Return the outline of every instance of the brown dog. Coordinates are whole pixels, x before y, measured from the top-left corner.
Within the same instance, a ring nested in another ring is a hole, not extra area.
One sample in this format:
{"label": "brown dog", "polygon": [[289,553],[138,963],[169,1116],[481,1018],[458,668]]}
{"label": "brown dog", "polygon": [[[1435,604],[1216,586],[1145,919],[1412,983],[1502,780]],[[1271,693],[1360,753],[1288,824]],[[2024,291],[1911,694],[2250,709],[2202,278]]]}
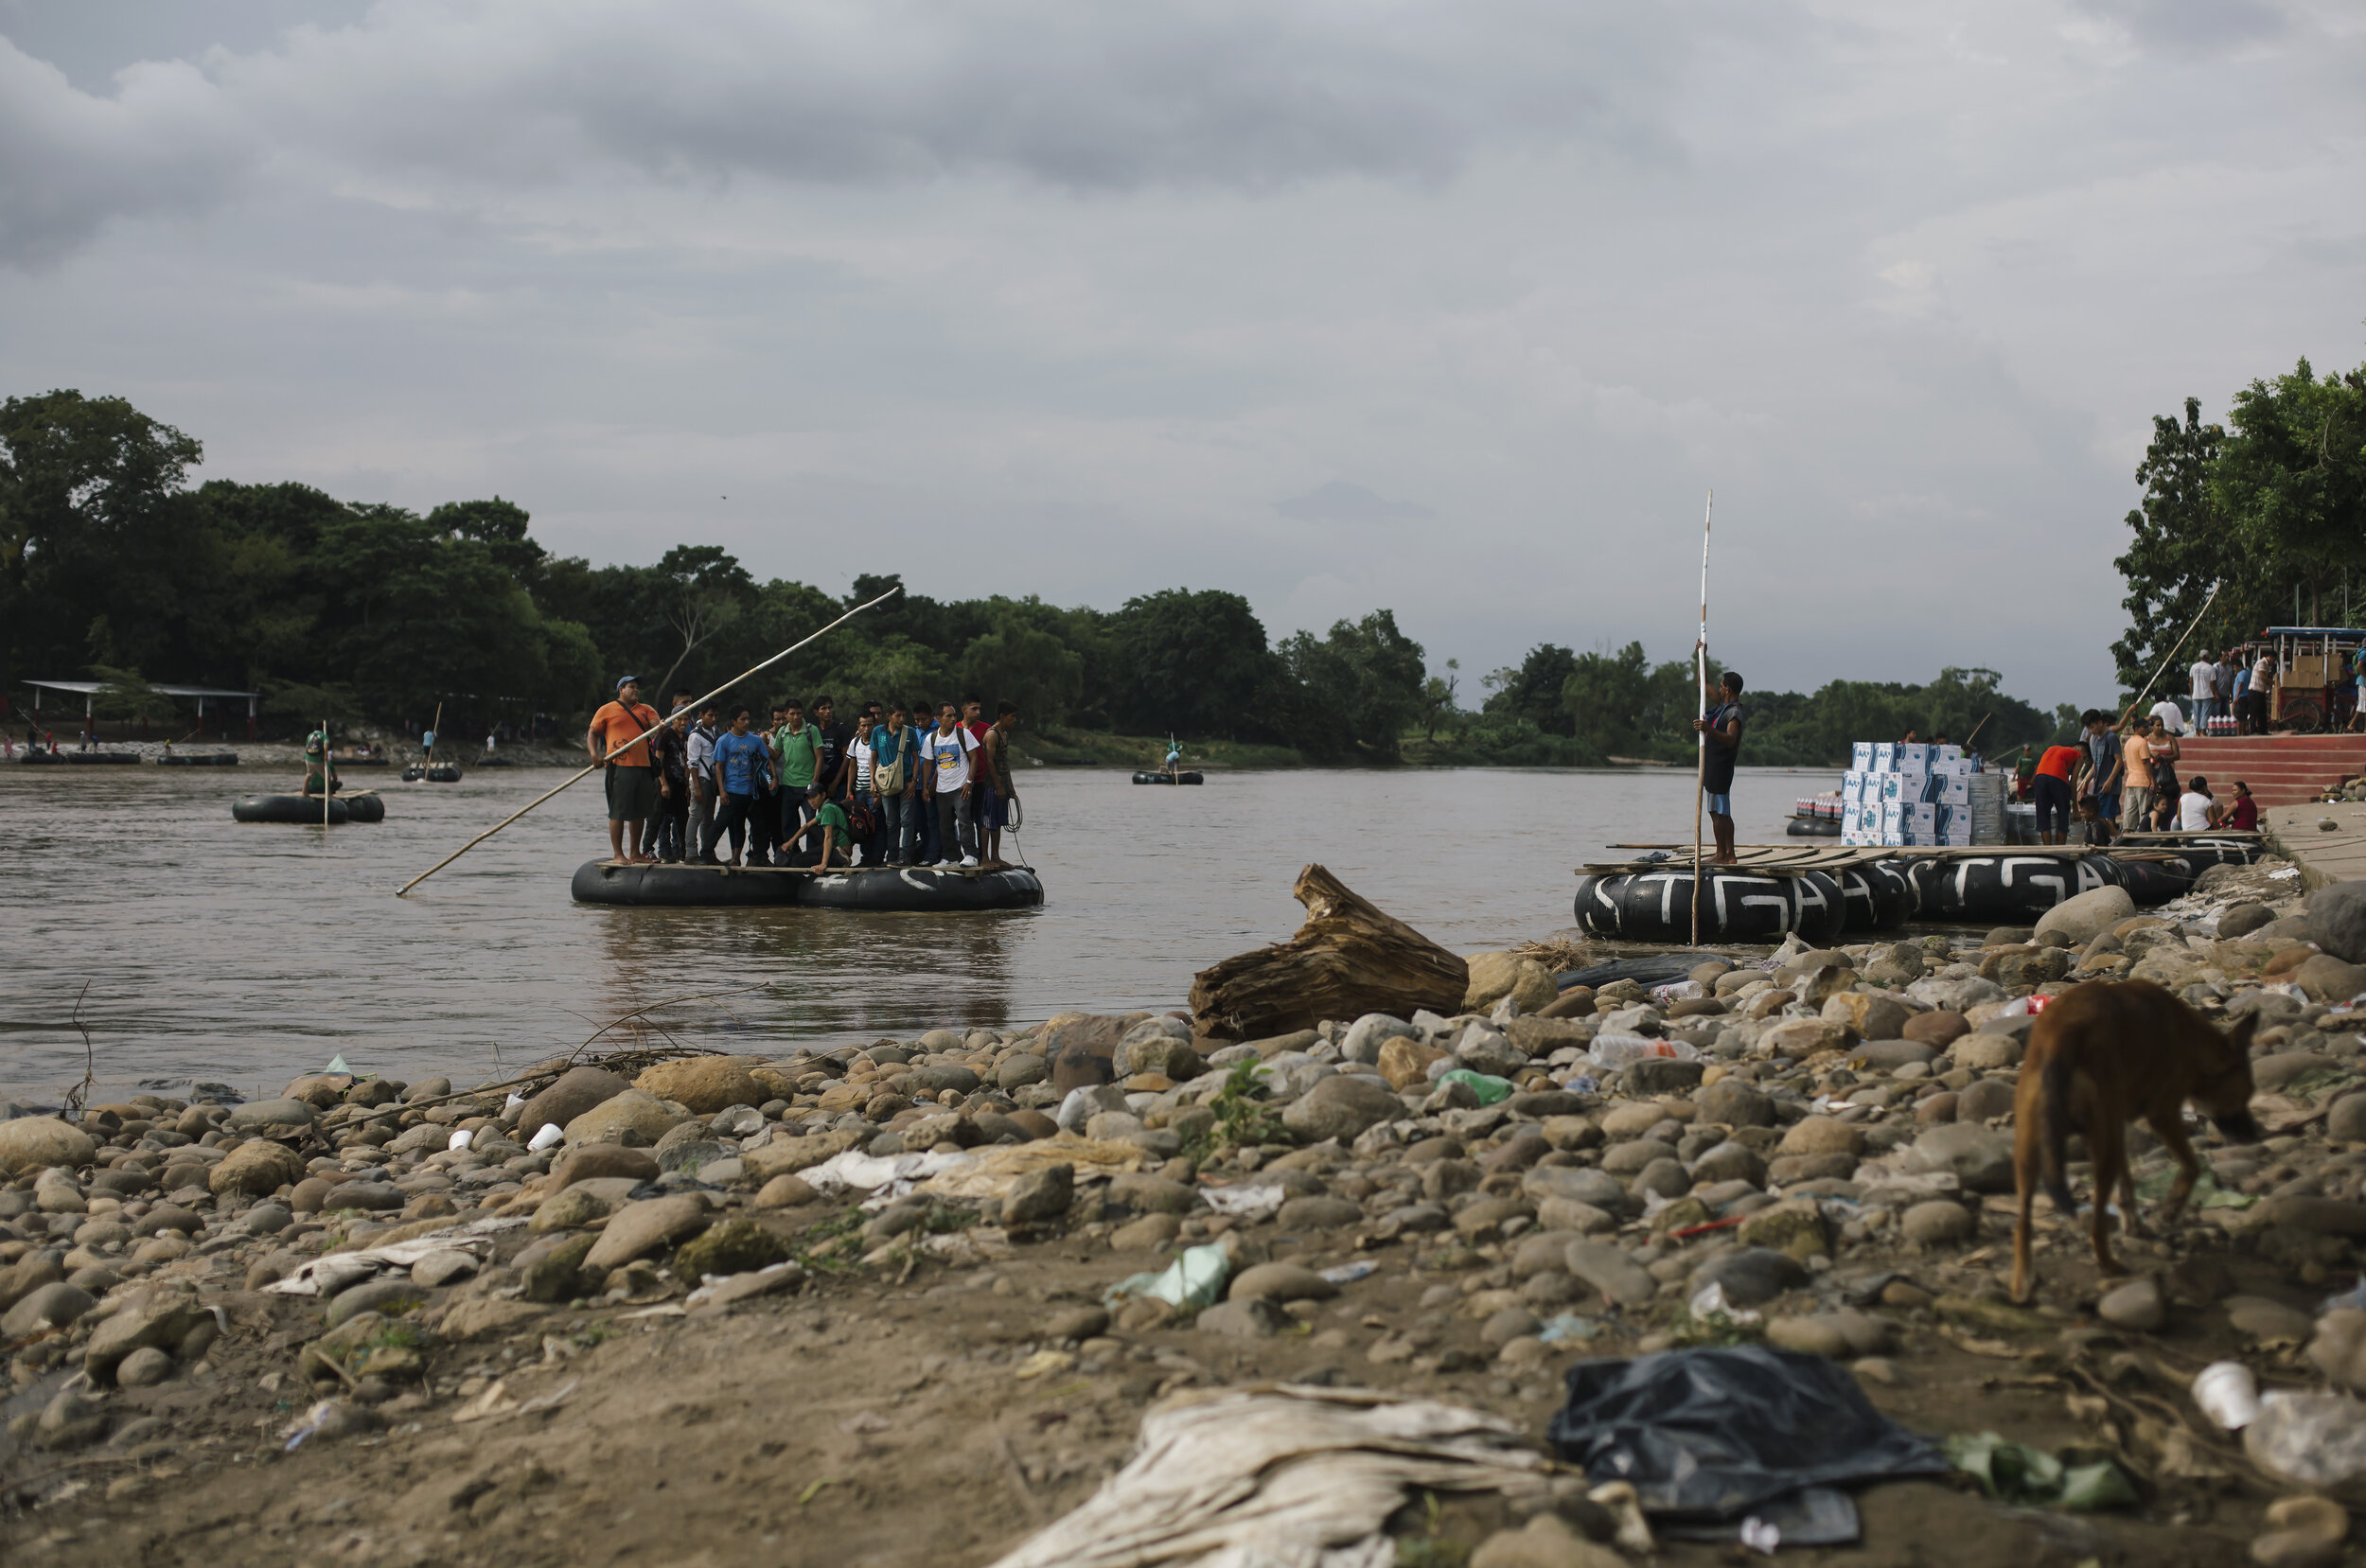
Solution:
{"label": "brown dog", "polygon": [[2181,1166],[2163,1213],[2173,1221],[2199,1177],[2199,1162],[2182,1129],[2182,1104],[2191,1099],[2231,1141],[2252,1142],[2261,1135],[2247,1107],[2253,1091],[2249,1049],[2258,1014],[2249,1014],[2223,1036],[2202,1015],[2156,984],[2140,981],[2084,984],[2059,995],[2034,1024],[2015,1092],[2015,1162],[2018,1206],[2010,1295],[2019,1303],[2031,1295],[2032,1202],[2040,1183],[2063,1215],[2075,1211],[2064,1166],[2067,1139],[2074,1131],[2086,1138],[2094,1180],[2092,1243],[2100,1271],[2108,1277],[2126,1272],[2110,1252],[2107,1212],[2116,1187],[2123,1222],[2130,1234],[2142,1234],[2126,1151],[2124,1126],[2140,1116]]}

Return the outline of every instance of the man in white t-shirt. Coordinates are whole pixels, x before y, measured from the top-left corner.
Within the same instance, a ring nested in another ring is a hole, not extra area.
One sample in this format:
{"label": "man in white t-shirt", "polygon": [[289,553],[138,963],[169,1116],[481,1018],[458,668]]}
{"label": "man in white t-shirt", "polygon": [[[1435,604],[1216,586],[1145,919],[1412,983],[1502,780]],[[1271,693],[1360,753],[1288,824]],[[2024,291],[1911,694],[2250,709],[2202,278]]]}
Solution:
{"label": "man in white t-shirt", "polygon": [[2182,735],[2186,732],[2185,714],[2174,699],[2164,697],[2150,710],[2151,716],[2160,720],[2169,733],[2173,735]]}
{"label": "man in white t-shirt", "polygon": [[2214,661],[2205,653],[2190,667],[2190,694],[2193,704],[2193,728],[2196,734],[2208,734],[2210,722],[2216,711],[2217,670]]}
{"label": "man in white t-shirt", "polygon": [[980,865],[972,792],[973,779],[972,756],[978,742],[960,722],[957,708],[949,702],[941,705],[938,727],[921,740],[919,756],[924,793],[929,800],[938,823],[940,851],[943,856],[935,865],[945,869],[955,865],[954,853],[960,852],[960,866],[972,869]]}

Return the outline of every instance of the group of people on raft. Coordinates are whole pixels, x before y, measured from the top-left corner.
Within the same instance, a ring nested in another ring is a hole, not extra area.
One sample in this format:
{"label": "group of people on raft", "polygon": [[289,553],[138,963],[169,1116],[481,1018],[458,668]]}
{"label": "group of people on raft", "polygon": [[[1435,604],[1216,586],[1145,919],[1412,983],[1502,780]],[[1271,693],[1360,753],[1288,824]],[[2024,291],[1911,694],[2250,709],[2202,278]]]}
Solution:
{"label": "group of people on raft", "polygon": [[[1010,739],[1020,719],[1015,703],[1000,701],[990,722],[978,696],[961,702],[862,703],[849,725],[839,724],[831,696],[771,704],[768,725],[758,729],[756,706],[710,701],[692,711],[693,693],[677,692],[665,717],[640,700],[639,678],[627,675],[590,723],[585,744],[595,762],[606,761],[611,857],[617,862],[772,866],[819,871],[859,865],[999,869],[1001,833],[1014,822],[1017,802],[1010,766]],[[728,837],[730,860],[715,854]]]}

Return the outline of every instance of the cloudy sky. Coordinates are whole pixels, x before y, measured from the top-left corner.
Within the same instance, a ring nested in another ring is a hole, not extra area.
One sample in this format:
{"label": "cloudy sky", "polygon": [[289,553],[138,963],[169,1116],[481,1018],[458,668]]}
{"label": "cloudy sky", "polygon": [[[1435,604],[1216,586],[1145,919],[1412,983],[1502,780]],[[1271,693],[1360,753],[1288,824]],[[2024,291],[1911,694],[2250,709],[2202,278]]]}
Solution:
{"label": "cloudy sky", "polygon": [[597,560],[648,561],[677,540],[723,542],[755,570],[842,588],[857,571],[894,571],[939,596],[998,591],[1104,606],[1171,584],[1244,591],[1277,635],[1384,605],[1465,683],[1540,641],[1689,647],[1704,492],[1718,491],[1712,642],[1761,686],[1928,677],[1944,663],[1990,665],[2033,700],[2099,700],[2122,619],[2112,568],[2150,416],[2310,359],[2323,368],[2366,361],[2366,11],[2323,0],[1996,0],[1980,7],[1769,0],[1061,4],[1061,0],[711,0],[695,8],[622,0],[0,0],[0,392],[115,392],[205,441],[206,473],[417,506],[498,492],[529,507],[546,542]]}

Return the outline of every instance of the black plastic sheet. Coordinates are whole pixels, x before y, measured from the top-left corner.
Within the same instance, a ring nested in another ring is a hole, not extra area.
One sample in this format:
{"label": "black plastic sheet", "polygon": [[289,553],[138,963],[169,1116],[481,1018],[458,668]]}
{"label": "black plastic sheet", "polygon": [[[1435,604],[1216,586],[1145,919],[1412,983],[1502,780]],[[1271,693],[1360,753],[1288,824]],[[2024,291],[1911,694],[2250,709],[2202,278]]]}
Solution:
{"label": "black plastic sheet", "polygon": [[1578,1363],[1567,1374],[1568,1401],[1548,1426],[1548,1436],[1564,1460],[1582,1466],[1596,1485],[1623,1479],[1634,1486],[1646,1512],[1705,1521],[1730,1521],[1807,1488],[1948,1473],[1950,1466],[1938,1448],[1877,1412],[1848,1371],[1823,1357],[1755,1347],[1682,1350],[1629,1359]]}

